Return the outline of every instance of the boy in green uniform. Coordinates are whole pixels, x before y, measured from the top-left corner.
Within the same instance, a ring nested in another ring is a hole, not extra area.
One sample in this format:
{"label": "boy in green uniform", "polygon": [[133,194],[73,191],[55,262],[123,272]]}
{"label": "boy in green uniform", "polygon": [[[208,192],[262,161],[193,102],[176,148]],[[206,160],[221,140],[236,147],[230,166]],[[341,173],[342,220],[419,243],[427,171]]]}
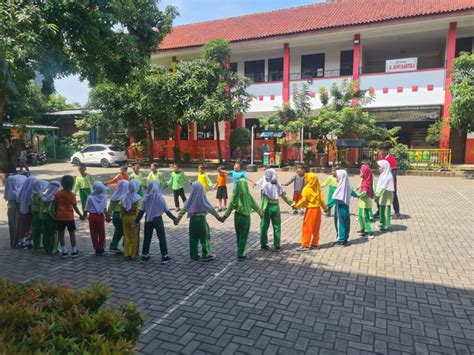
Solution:
{"label": "boy in green uniform", "polygon": [[158,170],[158,164],[156,163],[152,163],[150,166],[150,170],[151,170],[147,177],[146,182],[146,186],[148,186],[151,182],[151,181],[155,180],[159,181],[163,189],[167,187],[167,186],[166,182],[162,174]]}
{"label": "boy in green uniform", "polygon": [[227,210],[223,217],[221,218],[221,222],[224,222],[235,209],[234,224],[237,240],[237,255],[239,260],[243,260],[247,259],[246,250],[247,242],[250,230],[251,219],[250,215],[255,210],[263,219],[263,214],[253,197],[250,195],[248,184],[246,179],[241,179],[237,181],[237,185]]}
{"label": "boy in green uniform", "polygon": [[43,231],[43,246],[45,253],[50,254],[54,254],[58,252],[58,244],[59,244],[57,227],[56,216],[56,212],[55,195],[59,188],[61,184],[57,181],[52,181],[49,185],[48,189],[42,199],[41,208],[41,215]]}
{"label": "boy in green uniform", "polygon": [[44,180],[36,180],[33,186],[30,207],[32,215],[32,231],[33,249],[36,251],[42,249],[42,243],[43,225],[41,215],[41,206],[44,193],[48,186],[48,182]]}
{"label": "boy in green uniform", "polygon": [[140,171],[140,167],[139,163],[134,163],[132,167],[133,172],[129,174],[129,181],[133,180],[137,180],[140,184],[140,188],[138,192],[139,195],[143,197],[144,196],[145,188],[146,184],[142,174]]}
{"label": "boy in green uniform", "polygon": [[360,229],[358,232],[362,237],[368,236],[369,240],[373,238],[373,235],[371,227],[371,222],[372,200],[374,198],[373,177],[372,171],[368,163],[369,162],[363,162],[361,168],[360,176],[361,180],[355,192],[354,190],[352,196],[359,198],[359,218]]}
{"label": "boy in green uniform", "polygon": [[184,190],[184,183],[192,184],[189,178],[186,177],[184,173],[177,164],[173,164],[172,168],[173,172],[171,173],[170,178],[167,184],[170,186],[173,191],[175,207],[176,207],[176,212],[180,210],[179,198],[181,198],[184,204],[186,202],[186,198]]}
{"label": "boy in green uniform", "polygon": [[85,164],[80,164],[78,168],[79,174],[76,178],[73,191],[75,194],[79,194],[81,204],[84,216],[86,213],[84,209],[88,197],[92,191],[92,186],[96,179],[85,171],[87,170]]}
{"label": "boy in green uniform", "polygon": [[[334,193],[338,185],[337,176],[337,169],[334,165],[331,170],[331,175],[327,177],[323,183],[321,184],[321,188],[329,187],[328,188],[328,194],[327,201],[331,200]],[[324,214],[328,217],[332,216],[331,215],[331,211],[332,207],[328,207],[328,211]]]}

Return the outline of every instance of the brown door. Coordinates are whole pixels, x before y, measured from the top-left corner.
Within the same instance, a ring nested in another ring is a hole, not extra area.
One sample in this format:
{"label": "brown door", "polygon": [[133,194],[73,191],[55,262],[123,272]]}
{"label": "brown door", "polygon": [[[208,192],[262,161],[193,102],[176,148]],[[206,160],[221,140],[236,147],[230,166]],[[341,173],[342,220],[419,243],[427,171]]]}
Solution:
{"label": "brown door", "polygon": [[450,136],[451,159],[452,163],[457,164],[463,164],[464,162],[466,143],[466,132],[460,132],[454,129],[451,129]]}

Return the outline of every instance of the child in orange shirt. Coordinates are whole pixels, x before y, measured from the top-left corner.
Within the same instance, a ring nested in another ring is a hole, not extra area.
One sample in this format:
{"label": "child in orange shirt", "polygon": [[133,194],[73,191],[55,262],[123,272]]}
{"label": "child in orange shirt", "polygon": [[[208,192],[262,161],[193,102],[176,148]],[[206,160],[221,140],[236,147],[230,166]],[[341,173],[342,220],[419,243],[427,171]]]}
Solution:
{"label": "child in orange shirt", "polygon": [[59,239],[62,251],[62,257],[67,257],[68,255],[67,248],[65,244],[65,229],[67,228],[69,233],[72,250],[71,257],[78,257],[78,251],[76,245],[75,232],[76,228],[74,218],[74,211],[78,214],[81,220],[84,220],[84,215],[79,210],[77,206],[76,196],[72,191],[74,184],[74,178],[69,175],[65,175],[61,180],[62,190],[55,193],[56,211],[56,220]]}
{"label": "child in orange shirt", "polygon": [[125,164],[120,167],[120,173],[113,178],[105,182],[106,185],[109,185],[118,184],[119,181],[124,180],[129,180],[129,177],[127,173],[128,167],[128,166],[129,165]]}
{"label": "child in orange shirt", "polygon": [[227,173],[224,169],[224,167],[220,166],[217,170],[218,172],[217,181],[214,187],[215,189],[217,186],[217,190],[216,197],[219,201],[219,207],[218,212],[225,211],[227,208],[227,201],[228,197],[227,186]]}

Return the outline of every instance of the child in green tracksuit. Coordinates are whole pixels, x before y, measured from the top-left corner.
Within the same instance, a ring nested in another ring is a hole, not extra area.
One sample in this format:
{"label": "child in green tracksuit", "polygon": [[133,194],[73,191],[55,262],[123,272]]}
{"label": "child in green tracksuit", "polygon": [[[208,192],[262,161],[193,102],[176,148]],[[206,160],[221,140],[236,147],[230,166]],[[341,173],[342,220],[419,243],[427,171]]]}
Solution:
{"label": "child in green tracksuit", "polygon": [[123,197],[128,191],[129,181],[125,180],[120,180],[117,185],[116,191],[112,194],[107,211],[108,218],[107,222],[110,222],[111,217],[114,228],[114,231],[112,240],[109,247],[109,250],[117,255],[124,253],[119,249],[119,243],[123,236],[123,227],[121,215],[121,206],[120,202]]}
{"label": "child in green tracksuit", "polygon": [[363,162],[360,175],[361,179],[360,183],[355,192],[353,192],[353,196],[359,199],[359,217],[360,230],[357,232],[363,236],[363,237],[368,236],[369,240],[373,238],[371,223],[372,199],[374,198],[373,177],[372,170],[367,162]]}
{"label": "child in green tracksuit", "polygon": [[238,180],[236,188],[232,196],[231,201],[225,214],[221,219],[223,223],[235,209],[234,224],[237,240],[237,255],[239,260],[249,259],[246,253],[246,247],[250,229],[251,219],[250,215],[253,211],[257,212],[263,219],[263,214],[253,197],[250,195],[248,184],[246,179]]}
{"label": "child in green tracksuit", "polygon": [[140,188],[138,192],[139,195],[143,197],[144,195],[146,184],[145,179],[144,179],[142,174],[140,171],[140,164],[138,163],[134,163],[132,167],[133,172],[129,174],[129,181],[133,180],[137,180],[140,184]]}
{"label": "child in green tracksuit", "polygon": [[184,190],[184,186],[186,183],[191,184],[193,183],[185,175],[183,171],[179,168],[177,164],[173,164],[172,168],[173,172],[171,173],[170,178],[167,184],[173,189],[174,200],[176,211],[180,210],[179,198],[181,198],[184,204],[186,202],[186,198]]}
{"label": "child in green tracksuit", "polygon": [[76,195],[79,194],[82,210],[84,215],[86,215],[85,209],[85,205],[88,197],[92,191],[92,186],[96,179],[85,171],[87,171],[85,164],[80,164],[78,168],[79,174],[76,178],[73,191]]}
{"label": "child in green tracksuit", "polygon": [[42,199],[41,208],[41,216],[43,231],[42,233],[43,237],[43,246],[45,253],[52,255],[58,252],[58,247],[59,243],[57,230],[56,213],[55,195],[58,190],[60,186],[60,181],[52,181],[49,185],[47,190]]}
{"label": "child in green tracksuit", "polygon": [[379,165],[379,171],[380,175],[376,185],[375,198],[378,203],[380,207],[379,212],[380,224],[379,228],[381,232],[389,231],[391,224],[391,205],[392,205],[395,188],[393,187],[395,186],[390,164],[387,160],[380,160],[376,163]]}
{"label": "child in green tracksuit", "polygon": [[268,230],[271,222],[273,226],[274,246],[276,251],[281,251],[281,216],[279,202],[280,197],[291,207],[295,205],[295,202],[289,199],[289,198],[278,181],[278,177],[274,169],[267,169],[264,175],[265,181],[262,187],[262,193],[261,210],[263,213],[263,217],[260,224],[260,237],[261,249],[268,250]]}
{"label": "child in green tracksuit", "polygon": [[[328,194],[327,201],[330,201],[337,187],[338,183],[337,178],[336,167],[333,167],[331,171],[331,175],[327,177],[323,183],[321,184],[321,188],[329,187],[328,188]],[[324,214],[328,217],[332,216],[331,215],[331,207],[329,207],[327,212]]]}
{"label": "child in green tracksuit", "polygon": [[[221,218],[208,200],[204,191],[202,184],[199,182],[194,182],[192,186],[192,190],[183,208],[180,212],[174,224],[177,225],[186,212],[188,213],[188,218],[190,218],[189,227],[189,234],[190,256],[191,260],[198,260],[209,261],[215,259],[215,255],[211,254],[210,245],[210,237],[209,226],[206,220],[207,213],[213,214],[212,215],[221,222]],[[202,257],[198,255],[199,244],[201,244],[202,252]]]}
{"label": "child in green tracksuit", "polygon": [[159,167],[157,163],[152,163],[150,166],[150,170],[151,170],[146,179],[146,186],[148,186],[153,180],[157,180],[160,182],[162,189],[166,188],[167,186],[166,182],[161,172],[158,171],[158,167]]}
{"label": "child in green tracksuit", "polygon": [[32,217],[32,231],[33,249],[36,251],[42,249],[43,223],[41,216],[41,207],[44,193],[48,186],[48,182],[44,180],[36,180],[34,184],[31,192],[32,194],[31,199],[30,206]]}

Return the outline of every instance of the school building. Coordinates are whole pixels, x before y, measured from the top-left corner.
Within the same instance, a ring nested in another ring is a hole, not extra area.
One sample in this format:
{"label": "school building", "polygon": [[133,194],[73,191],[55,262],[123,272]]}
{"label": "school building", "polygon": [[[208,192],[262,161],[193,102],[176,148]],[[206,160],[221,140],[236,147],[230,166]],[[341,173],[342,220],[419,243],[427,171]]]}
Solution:
{"label": "school building", "polygon": [[[230,60],[231,69],[253,81],[248,91],[254,95],[249,111],[232,122],[222,123],[220,127],[221,145],[226,159],[232,158],[229,143],[231,130],[236,127],[255,127],[256,146],[272,143],[260,137],[261,130],[257,117],[270,114],[278,106],[291,101],[295,85],[309,84],[312,104],[315,109],[321,107],[318,92],[320,87],[330,88],[332,84],[348,79],[357,82],[361,89],[366,89],[376,97],[365,109],[382,125],[389,127],[400,126],[399,141],[413,148],[431,147],[425,140],[428,126],[437,120],[449,120],[449,108],[453,98],[447,89],[452,81],[451,70],[454,59],[461,51],[472,52],[474,44],[474,2],[470,0],[329,0],[317,4],[174,27],[172,33],[166,37],[152,57],[152,62],[156,65],[171,68],[175,62],[191,60],[199,56],[202,46],[210,40],[220,38],[230,41],[232,52]],[[176,143],[183,152],[190,152],[195,159],[198,152],[205,152],[206,157],[216,153],[215,130],[192,124],[184,127],[176,126],[172,139],[155,139],[155,150],[171,149]],[[444,129],[439,147],[452,149],[452,161],[456,163],[474,163],[474,136],[451,129]],[[311,139],[310,134],[304,138]]]}

